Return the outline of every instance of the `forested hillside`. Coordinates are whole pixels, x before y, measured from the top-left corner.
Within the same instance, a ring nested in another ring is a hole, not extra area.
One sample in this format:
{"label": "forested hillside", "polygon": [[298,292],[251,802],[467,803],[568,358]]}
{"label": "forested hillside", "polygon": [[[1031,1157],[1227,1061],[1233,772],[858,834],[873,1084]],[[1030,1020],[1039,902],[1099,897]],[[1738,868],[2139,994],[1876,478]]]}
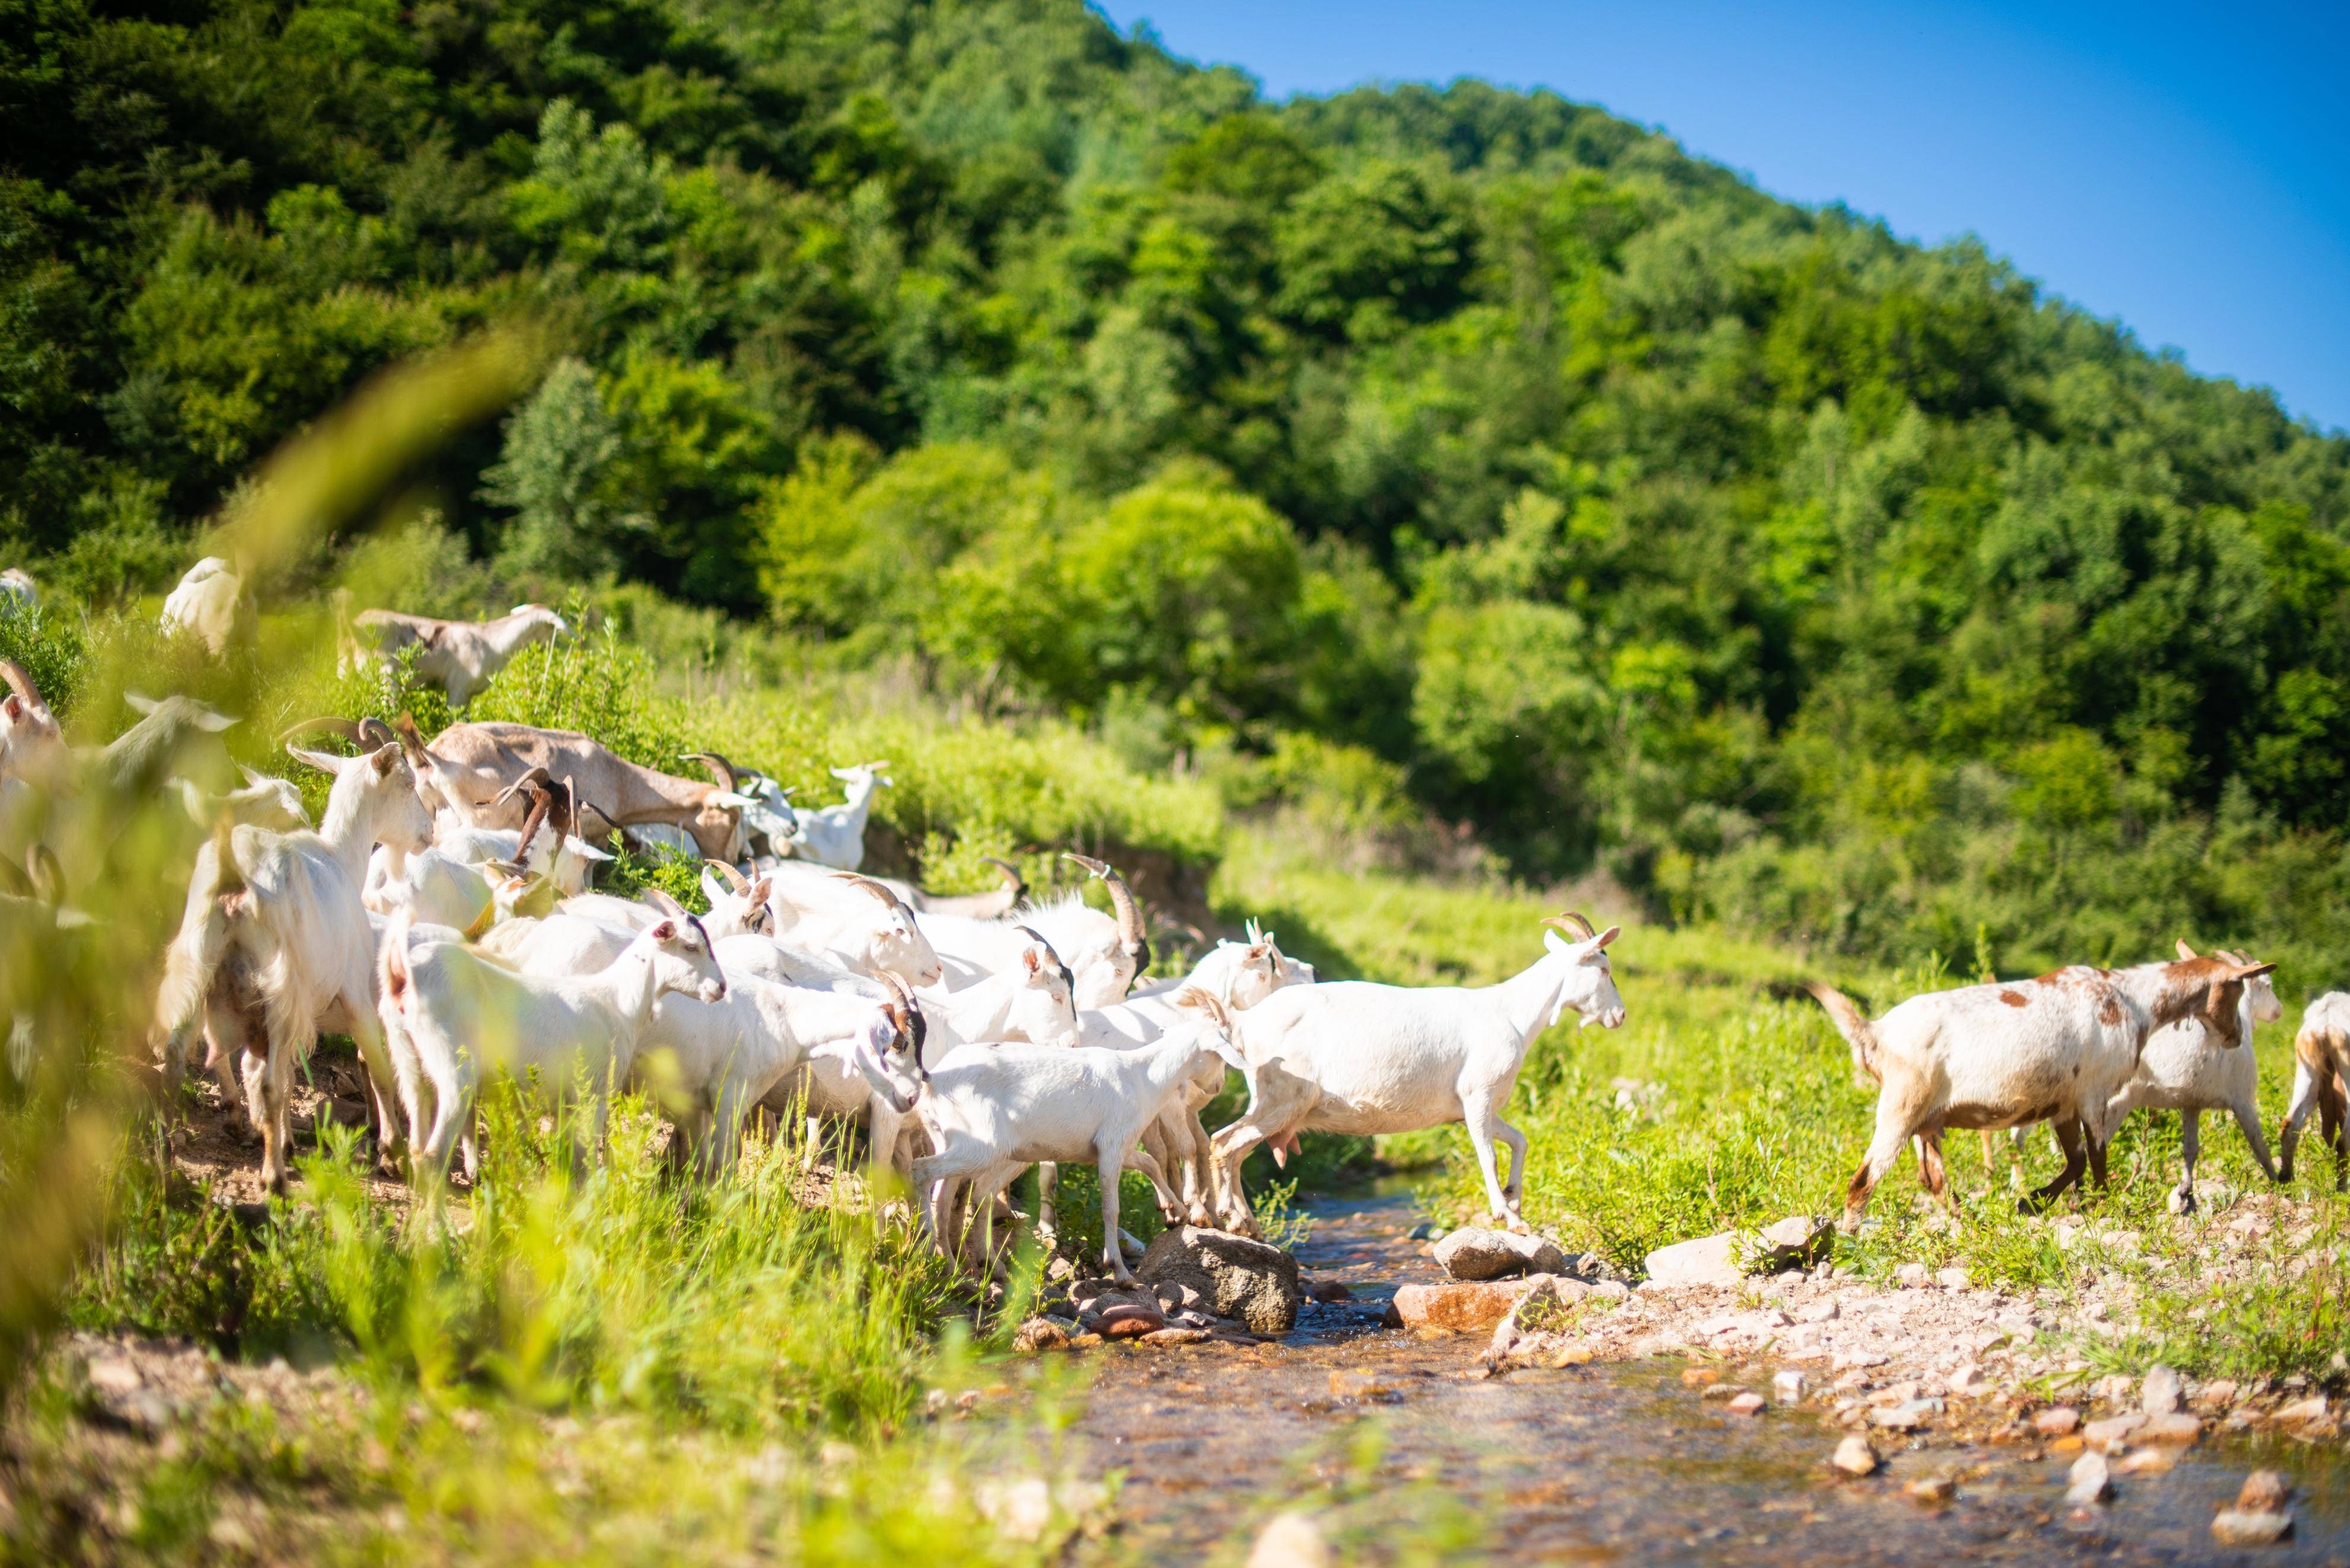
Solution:
{"label": "forested hillside", "polygon": [[1529,879],[1605,871],[1668,914],[1717,917],[1854,951],[1996,965],[2144,956],[2178,929],[2285,947],[2331,981],[2350,933],[2350,445],[2056,302],[1973,246],[1920,250],[1853,213],[1783,204],[1655,134],[1557,98],[1463,83],[1269,105],[1235,72],[1191,67],[1068,0],[307,2],[5,0],[0,43],[0,559],[99,602],[168,584],[255,461],[380,365],[499,320],[536,318],[557,347],[535,395],[415,477],[438,610],[622,579],[772,628],[839,667],[892,663],[999,713],[1065,712],[1152,765],[1201,767],[1243,804],[1295,800],[1430,857],[1461,822]]}

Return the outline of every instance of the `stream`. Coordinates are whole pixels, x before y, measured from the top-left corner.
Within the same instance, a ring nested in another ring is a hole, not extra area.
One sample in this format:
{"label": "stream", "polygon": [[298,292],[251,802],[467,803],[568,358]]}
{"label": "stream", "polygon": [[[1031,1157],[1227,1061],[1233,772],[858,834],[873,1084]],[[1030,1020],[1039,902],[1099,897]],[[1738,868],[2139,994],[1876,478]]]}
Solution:
{"label": "stream", "polygon": [[[1679,1358],[1476,1376],[1481,1335],[1428,1339],[1378,1326],[1398,1285],[1441,1277],[1425,1245],[1407,1234],[1421,1216],[1405,1185],[1386,1184],[1308,1202],[1314,1230],[1295,1251],[1311,1276],[1346,1282],[1354,1303],[1305,1305],[1295,1331],[1277,1345],[1170,1352],[1105,1346],[1071,1449],[1085,1472],[1117,1481],[1118,1549],[1154,1561],[1190,1561],[1238,1542],[1284,1502],[1320,1509],[1334,1541],[1373,1560],[1504,1552],[1516,1560],[1833,1563],[1947,1563],[1955,1552],[1990,1562],[2350,1563],[2350,1465],[2341,1449],[2236,1436],[2206,1438],[2166,1474],[2119,1478],[2112,1506],[2077,1518],[2062,1500],[2072,1454],[2038,1459],[2023,1445],[1960,1444],[1942,1435],[1891,1453],[1887,1469],[1863,1481],[1838,1478],[1825,1463],[1843,1431],[1811,1407],[1733,1417],[1682,1383]],[[2274,1547],[2235,1551],[2216,1545],[2209,1523],[2254,1468],[2281,1469],[2293,1482],[2294,1537]],[[1903,1484],[1937,1473],[1958,1480],[1956,1501],[1938,1509],[1910,1500]],[[1768,1396],[1769,1366],[1724,1371]]]}

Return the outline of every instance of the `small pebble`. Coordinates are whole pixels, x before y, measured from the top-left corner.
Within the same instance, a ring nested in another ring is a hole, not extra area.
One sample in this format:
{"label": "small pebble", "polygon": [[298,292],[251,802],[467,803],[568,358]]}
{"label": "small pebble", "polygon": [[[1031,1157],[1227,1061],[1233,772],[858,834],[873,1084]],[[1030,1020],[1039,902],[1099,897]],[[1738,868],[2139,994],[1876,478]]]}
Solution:
{"label": "small pebble", "polygon": [[1882,1464],[1880,1457],[1866,1438],[1856,1435],[1845,1438],[1834,1452],[1830,1462],[1835,1468],[1849,1475],[1864,1477],[1874,1473]]}
{"label": "small pebble", "polygon": [[1934,1276],[1936,1282],[1947,1291],[1960,1291],[1971,1288],[1971,1279],[1964,1268],[1953,1266],[1938,1271]]}
{"label": "small pebble", "polygon": [[1748,1391],[1740,1393],[1729,1401],[1725,1407],[1728,1413],[1738,1416],[1757,1416],[1763,1410],[1765,1402],[1760,1395]]}
{"label": "small pebble", "polygon": [[2071,1407],[2055,1407],[2039,1412],[2033,1417],[2033,1424],[2035,1431],[2045,1437],[2062,1437],[2074,1433],[2081,1424],[2078,1409]]}
{"label": "small pebble", "polygon": [[1918,1478],[1909,1482],[1905,1490],[1909,1497],[1922,1503],[1937,1506],[1948,1504],[1955,1498],[1956,1482],[1946,1474]]}
{"label": "small pebble", "polygon": [[1901,1263],[1896,1271],[1896,1282],[1906,1288],[1923,1288],[1931,1277],[1924,1263],[1913,1262]]}
{"label": "small pebble", "polygon": [[1773,1395],[1783,1406],[1801,1403],[1808,1391],[1809,1380],[1803,1371],[1783,1368],[1773,1375]]}
{"label": "small pebble", "polygon": [[2140,1385],[2140,1409],[2150,1417],[2167,1416],[2178,1412],[2184,1402],[2184,1386],[2178,1373],[2165,1366],[2156,1365],[2147,1370]]}

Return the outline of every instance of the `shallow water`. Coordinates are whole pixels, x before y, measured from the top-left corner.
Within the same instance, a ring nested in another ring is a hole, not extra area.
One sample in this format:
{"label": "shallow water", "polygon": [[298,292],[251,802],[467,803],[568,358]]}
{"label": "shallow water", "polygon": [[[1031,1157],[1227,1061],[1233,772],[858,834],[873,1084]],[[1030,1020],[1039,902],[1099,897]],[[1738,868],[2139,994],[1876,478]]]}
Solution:
{"label": "shallow water", "polygon": [[[2350,1469],[2343,1448],[2208,1438],[2165,1475],[2119,1478],[2112,1507],[2078,1517],[2062,1502],[2070,1455],[2030,1461],[2020,1448],[1929,1440],[1891,1456],[1887,1470],[1862,1481],[1835,1477],[1824,1463],[1843,1432],[1818,1413],[1773,1407],[1759,1417],[1731,1417],[1680,1383],[1678,1359],[1475,1376],[1479,1337],[1425,1339],[1377,1326],[1397,1286],[1440,1274],[1424,1246],[1405,1234],[1419,1218],[1406,1191],[1389,1189],[1325,1197],[1308,1208],[1317,1223],[1297,1254],[1314,1276],[1345,1280],[1357,1302],[1307,1309],[1287,1341],[1254,1350],[1106,1347],[1074,1450],[1087,1470],[1119,1480],[1120,1542],[1139,1554],[1172,1562],[1240,1541],[1277,1504],[1305,1496],[1352,1547],[1377,1560],[1483,1548],[1518,1560],[1840,1563],[1991,1562],[2350,1563]],[[2208,1527],[2251,1468],[2282,1469],[2294,1482],[2295,1538],[2275,1548],[2229,1552],[2213,1543]],[[1935,1473],[1958,1480],[1956,1502],[1939,1511],[1910,1501],[1902,1484]],[[1768,1370],[1747,1383],[1768,1394]]]}

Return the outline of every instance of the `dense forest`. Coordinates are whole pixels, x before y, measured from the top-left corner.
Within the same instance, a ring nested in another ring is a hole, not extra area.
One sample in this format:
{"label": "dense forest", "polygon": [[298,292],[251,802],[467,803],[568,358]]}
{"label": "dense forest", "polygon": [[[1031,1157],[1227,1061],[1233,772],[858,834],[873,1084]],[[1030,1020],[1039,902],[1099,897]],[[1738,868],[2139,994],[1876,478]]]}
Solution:
{"label": "dense forest", "polygon": [[1191,67],[1071,0],[427,0],[0,1],[0,558],[98,605],[168,585],[259,458],[381,365],[500,321],[534,321],[552,346],[537,389],[502,422],[461,435],[414,483],[412,543],[440,563],[424,611],[625,582],[766,628],[827,669],[891,666],[997,713],[1065,712],[1157,766],[1209,768],[1240,797],[1376,831],[1404,858],[1474,842],[1530,880],[1605,874],[1668,915],[1729,919],[1848,951],[1992,965],[2141,957],[2181,930],[2286,946],[2331,982],[2350,924],[2350,445],[2056,300],[1973,244],[1920,249],[1852,212],[1785,204],[1655,133],[1560,98],[1461,82],[1268,103],[1240,73]]}

